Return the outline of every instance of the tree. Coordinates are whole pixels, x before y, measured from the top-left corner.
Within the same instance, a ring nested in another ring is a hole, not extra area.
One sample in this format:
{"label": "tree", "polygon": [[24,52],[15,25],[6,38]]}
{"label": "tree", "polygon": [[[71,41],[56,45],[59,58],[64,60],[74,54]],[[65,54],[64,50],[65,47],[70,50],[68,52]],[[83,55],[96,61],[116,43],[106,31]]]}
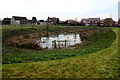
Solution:
{"label": "tree", "polygon": [[36,17],[32,17],[32,30],[37,21],[37,18]]}
{"label": "tree", "polygon": [[59,29],[59,19],[57,19],[57,24]]}
{"label": "tree", "polygon": [[111,18],[107,18],[104,20],[104,24],[106,28],[109,27],[109,30],[113,24],[113,19]]}
{"label": "tree", "polygon": [[78,18],[75,18],[75,27],[77,27],[77,22]]}
{"label": "tree", "polygon": [[48,21],[47,19],[46,24],[47,22],[46,29],[49,30],[49,20]]}
{"label": "tree", "polygon": [[32,17],[32,21],[35,22],[37,22],[37,18],[36,17]]}

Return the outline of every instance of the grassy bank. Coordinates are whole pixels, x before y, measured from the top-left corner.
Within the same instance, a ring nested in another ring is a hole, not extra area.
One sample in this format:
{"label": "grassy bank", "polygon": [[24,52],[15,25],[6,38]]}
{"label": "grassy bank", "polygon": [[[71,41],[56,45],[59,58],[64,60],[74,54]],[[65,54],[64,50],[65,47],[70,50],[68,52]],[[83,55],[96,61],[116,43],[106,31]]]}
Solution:
{"label": "grassy bank", "polygon": [[[104,49],[96,52],[94,52],[91,54],[84,55],[80,56],[74,57],[58,60],[47,61],[41,62],[24,63],[14,64],[4,64],[3,67],[3,78],[118,78],[118,65],[119,67],[118,60],[118,29],[114,29],[114,33],[115,32],[117,37],[116,39],[109,48]],[[98,49],[97,46],[101,44],[99,44],[95,46],[97,47],[95,48],[93,49]],[[102,42],[110,42],[106,40]],[[111,33],[112,35],[112,32],[108,33],[110,34]],[[101,38],[103,38],[102,35]],[[109,38],[109,37],[110,36],[106,37]],[[88,51],[87,49],[87,51],[86,54]],[[74,51],[76,51],[75,49]],[[104,37],[105,39],[105,36]]]}
{"label": "grassy bank", "polygon": [[[14,30],[13,29],[7,30],[9,29],[3,29],[3,64],[8,64],[19,63],[36,62],[42,61],[55,60],[62,59],[70,57],[75,57],[96,52],[105,48],[108,48],[112,43],[115,39],[116,37],[115,33],[111,30],[104,32],[98,33],[100,34],[96,34],[92,36],[91,35],[91,39],[90,44],[78,46],[66,49],[61,49],[45,50],[34,50],[21,48],[11,47],[6,46],[5,40],[10,38],[10,37],[26,34],[40,32],[44,31],[44,29],[31,30],[27,29],[22,30],[22,31],[18,29]],[[53,27],[52,29],[51,27],[49,31],[65,31],[69,29],[66,27],[61,27],[60,29],[56,28]],[[86,28],[80,28],[81,27],[77,28],[79,30],[84,29],[88,29]],[[74,27],[70,27],[69,30],[74,30]],[[94,29],[99,29],[97,28],[92,28],[94,27],[90,28],[91,30]]]}

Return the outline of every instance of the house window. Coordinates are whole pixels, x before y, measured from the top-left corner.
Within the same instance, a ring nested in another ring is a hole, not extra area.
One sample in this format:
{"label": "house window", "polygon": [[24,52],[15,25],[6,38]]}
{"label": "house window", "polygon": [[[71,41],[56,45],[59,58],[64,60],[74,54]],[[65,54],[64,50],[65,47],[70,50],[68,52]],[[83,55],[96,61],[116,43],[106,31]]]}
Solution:
{"label": "house window", "polygon": [[95,20],[95,23],[97,23],[97,20]]}
{"label": "house window", "polygon": [[88,20],[85,21],[88,22],[89,22],[89,18]]}

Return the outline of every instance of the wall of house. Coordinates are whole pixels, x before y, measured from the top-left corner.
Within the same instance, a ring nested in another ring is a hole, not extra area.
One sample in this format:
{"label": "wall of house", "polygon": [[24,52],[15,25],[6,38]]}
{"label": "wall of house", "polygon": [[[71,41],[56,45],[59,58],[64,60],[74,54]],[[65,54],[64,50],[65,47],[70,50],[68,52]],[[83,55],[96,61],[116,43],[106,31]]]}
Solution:
{"label": "wall of house", "polygon": [[104,22],[102,20],[100,23],[100,26],[104,26]]}
{"label": "wall of house", "polygon": [[14,17],[12,17],[11,22],[12,25],[20,25],[20,20],[15,20]]}
{"label": "wall of house", "polygon": [[53,23],[47,22],[40,22],[41,27],[42,26],[53,25]]}
{"label": "wall of house", "polygon": [[47,25],[47,22],[40,22],[40,25],[43,26]]}

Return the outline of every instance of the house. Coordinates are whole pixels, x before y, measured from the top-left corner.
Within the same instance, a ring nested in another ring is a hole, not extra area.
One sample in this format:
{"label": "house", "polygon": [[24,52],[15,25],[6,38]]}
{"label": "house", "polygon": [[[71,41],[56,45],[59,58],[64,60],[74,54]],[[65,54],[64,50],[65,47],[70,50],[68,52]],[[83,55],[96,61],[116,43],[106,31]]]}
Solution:
{"label": "house", "polygon": [[104,26],[113,26],[114,24],[114,20],[111,18],[105,18],[104,21]]}
{"label": "house", "polygon": [[11,20],[11,24],[14,25],[23,25],[28,24],[28,21],[26,17],[14,16],[13,16]]}
{"label": "house", "polygon": [[84,26],[89,26],[90,25],[90,21],[87,17],[86,19],[82,19],[81,21],[81,25]]}
{"label": "house", "polygon": [[111,18],[106,18],[101,20],[100,21],[100,26],[111,26],[115,27],[118,26],[118,21],[115,21]]}
{"label": "house", "polygon": [[40,20],[38,22],[37,20],[37,25],[45,26],[50,24],[48,21]]}
{"label": "house", "polygon": [[100,18],[85,18],[87,19],[82,19],[81,21],[81,25],[90,26],[98,26],[100,23]]}
{"label": "house", "polygon": [[103,19],[101,20],[100,21],[100,26],[104,26],[104,19]]}
{"label": "house", "polygon": [[99,26],[100,22],[100,18],[89,18],[90,24],[90,26]]}
{"label": "house", "polygon": [[2,25],[10,25],[11,21],[11,18],[4,18],[2,21]]}
{"label": "house", "polygon": [[54,25],[59,23],[59,18],[53,17],[48,17],[47,21],[48,20],[51,24],[55,24]]}

